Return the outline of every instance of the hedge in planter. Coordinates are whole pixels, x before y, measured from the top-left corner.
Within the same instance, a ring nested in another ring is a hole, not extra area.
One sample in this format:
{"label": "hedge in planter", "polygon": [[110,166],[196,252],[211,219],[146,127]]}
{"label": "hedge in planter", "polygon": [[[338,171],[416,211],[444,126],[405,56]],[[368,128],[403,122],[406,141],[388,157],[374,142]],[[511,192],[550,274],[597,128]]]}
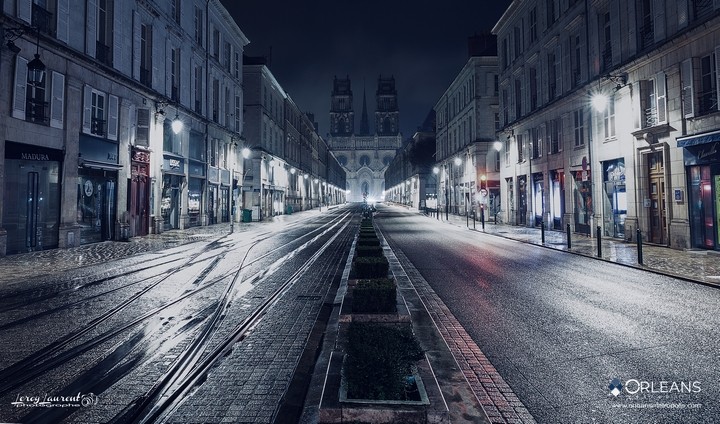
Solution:
{"label": "hedge in planter", "polygon": [[352,293],[352,308],[354,313],[392,313],[396,311],[396,284],[394,279],[390,278],[359,280],[354,287]]}
{"label": "hedge in planter", "polygon": [[385,278],[387,277],[389,269],[389,261],[383,256],[381,257],[356,257],[353,263],[353,273],[355,278],[360,279]]}
{"label": "hedge in planter", "polygon": [[357,246],[380,246],[380,241],[378,237],[376,236],[366,236],[362,237],[359,237],[357,241]]}
{"label": "hedge in planter", "polygon": [[423,357],[423,353],[409,326],[399,327],[368,323],[360,323],[352,322],[349,328],[348,335],[348,350],[343,372],[347,386],[348,398],[360,399],[391,400],[406,400],[407,377],[412,374],[414,364]]}
{"label": "hedge in planter", "polygon": [[379,257],[383,256],[383,249],[380,245],[376,246],[358,245],[355,250],[357,257]]}

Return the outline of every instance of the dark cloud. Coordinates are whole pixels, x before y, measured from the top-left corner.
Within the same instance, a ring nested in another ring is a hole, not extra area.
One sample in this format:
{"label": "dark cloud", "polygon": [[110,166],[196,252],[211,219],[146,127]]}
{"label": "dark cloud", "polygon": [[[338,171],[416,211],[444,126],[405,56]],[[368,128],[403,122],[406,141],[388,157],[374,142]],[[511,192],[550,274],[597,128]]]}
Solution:
{"label": "dark cloud", "polygon": [[255,1],[221,0],[251,42],[245,49],[248,55],[267,55],[272,51],[271,70],[279,82],[303,111],[314,113],[322,135],[327,133],[330,98],[333,76],[351,76],[358,127],[364,86],[367,94],[369,113],[374,111],[376,82],[379,75],[395,77],[400,111],[401,128],[405,137],[411,136],[465,63],[467,59],[467,37],[491,29],[509,4],[510,0],[487,1],[447,0],[442,2],[421,0],[414,1],[370,0],[359,2],[347,2],[324,0],[306,2],[294,1]]}

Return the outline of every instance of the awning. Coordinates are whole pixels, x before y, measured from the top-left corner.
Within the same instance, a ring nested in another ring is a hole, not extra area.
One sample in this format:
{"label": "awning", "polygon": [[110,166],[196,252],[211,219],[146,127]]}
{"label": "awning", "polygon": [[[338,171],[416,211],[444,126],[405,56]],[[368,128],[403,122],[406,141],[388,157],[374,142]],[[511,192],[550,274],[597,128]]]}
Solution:
{"label": "awning", "polygon": [[79,159],[79,165],[86,168],[101,170],[108,171],[117,171],[122,170],[123,166],[118,164],[102,162],[84,159]]}
{"label": "awning", "polygon": [[719,131],[715,131],[692,136],[682,137],[677,138],[677,147],[685,147],[692,146],[709,143],[720,141],[720,129]]}

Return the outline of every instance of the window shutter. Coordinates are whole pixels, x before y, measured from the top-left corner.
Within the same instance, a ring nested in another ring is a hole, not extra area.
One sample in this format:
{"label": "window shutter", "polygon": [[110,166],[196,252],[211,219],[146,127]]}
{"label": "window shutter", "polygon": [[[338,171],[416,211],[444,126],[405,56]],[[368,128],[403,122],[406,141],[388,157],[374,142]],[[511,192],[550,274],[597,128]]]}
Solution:
{"label": "window shutter", "polygon": [[140,65],[141,61],[140,57],[141,51],[141,24],[140,15],[137,11],[133,11],[133,49],[132,64],[133,62],[132,74],[134,79],[140,81]]}
{"label": "window shutter", "polygon": [[681,63],[681,74],[682,112],[684,117],[687,118],[694,117],[694,102],[693,79],[693,63],[692,59],[687,59]]}
{"label": "window shutter", "polygon": [[113,4],[113,38],[112,42],[113,46],[113,68],[126,72],[128,68],[128,61],[122,56],[132,49],[128,49],[123,43],[127,30],[123,24],[123,20],[125,17],[125,13],[124,2],[120,1],[115,1]]}
{"label": "window shutter", "polygon": [[52,94],[50,108],[50,127],[63,129],[64,113],[64,75],[56,72],[52,72]]}
{"label": "window shutter", "polygon": [[555,55],[555,65],[554,63],[555,68],[556,86],[556,98],[560,97],[564,91],[563,90],[563,86],[562,82],[563,78],[562,59],[562,51],[561,42],[556,46]]}
{"label": "window shutter", "polygon": [[165,54],[165,71],[164,75],[166,76],[165,81],[165,93],[167,97],[172,99],[172,78],[171,78],[173,62],[172,61],[173,46],[169,39],[166,39]]}
{"label": "window shutter", "polygon": [[666,37],[666,27],[665,18],[666,0],[654,0],[652,5],[653,11],[653,21],[654,39],[656,42],[664,40]]}
{"label": "window shutter", "polygon": [[24,58],[16,54],[15,82],[14,89],[13,103],[12,116],[19,119],[25,119],[26,117],[27,78],[28,71],[27,66],[28,61]]}
{"label": "window shutter", "polygon": [[32,23],[32,0],[17,0],[17,9],[16,13],[18,18],[27,23],[30,24]]}
{"label": "window shutter", "polygon": [[666,80],[666,74],[663,72],[658,72],[655,78],[657,121],[658,124],[662,124],[667,123],[668,119],[667,112],[667,103]]}
{"label": "window shutter", "polygon": [[145,108],[137,108],[136,135],[135,144],[141,146],[149,146],[150,109]]}
{"label": "window shutter", "polygon": [[640,98],[642,94],[642,85],[640,80],[638,83],[633,85],[631,93],[631,99],[633,115],[633,128],[637,129],[641,128],[641,118],[643,115],[641,108]]}
{"label": "window shutter", "polygon": [[92,110],[91,106],[92,100],[92,87],[85,85],[83,89],[83,105],[82,128],[84,133],[91,134],[92,122]]}
{"label": "window shutter", "polygon": [[689,17],[688,0],[675,0],[677,7],[678,24],[678,28],[683,28],[687,27],[689,21]]}
{"label": "window shutter", "polygon": [[69,41],[69,0],[57,0],[57,7],[56,36],[58,40],[68,43]]}
{"label": "window shutter", "polygon": [[107,126],[107,135],[108,139],[118,141],[118,129],[119,107],[119,101],[118,97],[113,95],[109,95],[108,109]]}
{"label": "window shutter", "polygon": [[[716,96],[715,103],[720,102],[720,86],[717,85],[720,83],[720,45],[715,48],[715,66],[716,88]],[[716,110],[720,110],[720,106],[716,106]]]}
{"label": "window shutter", "polygon": [[162,62],[164,59],[163,51],[165,47],[162,42],[162,37],[158,36],[160,25],[151,25],[151,48],[152,86],[159,92],[163,92],[163,80],[167,79],[165,74],[160,71]]}
{"label": "window shutter", "polygon": [[86,32],[85,47],[85,53],[92,57],[96,57],[97,28],[97,0],[87,0]]}

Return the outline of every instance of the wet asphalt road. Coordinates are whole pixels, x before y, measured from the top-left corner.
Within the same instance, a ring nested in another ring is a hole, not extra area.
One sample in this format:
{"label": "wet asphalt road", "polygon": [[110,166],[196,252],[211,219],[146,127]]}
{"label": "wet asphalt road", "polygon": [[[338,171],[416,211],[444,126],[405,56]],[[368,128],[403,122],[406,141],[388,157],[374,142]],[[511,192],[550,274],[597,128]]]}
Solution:
{"label": "wet asphalt road", "polygon": [[[651,423],[694,422],[701,423],[720,422],[719,389],[720,330],[717,317],[720,300],[720,290],[580,256],[483,234],[452,226],[397,208],[380,207],[376,222],[393,249],[400,249],[436,291],[537,420],[542,423],[613,422]],[[611,394],[608,385],[616,377],[625,387],[617,397]]]}

